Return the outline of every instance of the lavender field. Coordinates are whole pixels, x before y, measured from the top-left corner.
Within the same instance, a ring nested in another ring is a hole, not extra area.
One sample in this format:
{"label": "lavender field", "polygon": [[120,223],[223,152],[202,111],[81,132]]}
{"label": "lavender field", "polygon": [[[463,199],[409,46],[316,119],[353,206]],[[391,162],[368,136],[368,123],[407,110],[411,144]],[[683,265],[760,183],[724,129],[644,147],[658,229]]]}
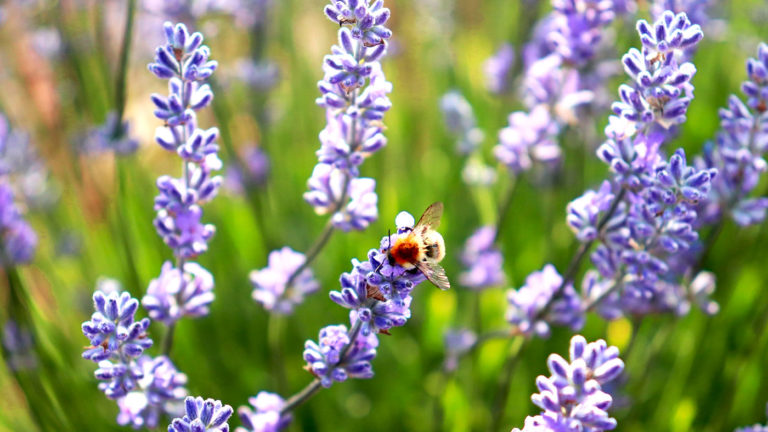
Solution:
{"label": "lavender field", "polygon": [[765,219],[768,208],[768,4],[760,0],[107,0],[7,0],[0,3],[0,219],[0,431],[158,431],[181,432],[372,431],[522,431],[526,432],[673,431],[768,431],[768,232]]}

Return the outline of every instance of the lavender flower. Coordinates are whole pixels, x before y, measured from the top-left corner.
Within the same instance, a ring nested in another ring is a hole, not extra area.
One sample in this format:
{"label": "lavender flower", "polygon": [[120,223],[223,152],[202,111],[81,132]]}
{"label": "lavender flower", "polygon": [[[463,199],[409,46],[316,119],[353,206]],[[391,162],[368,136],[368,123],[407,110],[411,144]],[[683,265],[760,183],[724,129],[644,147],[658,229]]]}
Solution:
{"label": "lavender flower", "polygon": [[253,298],[264,306],[267,310],[282,314],[291,314],[294,307],[303,302],[305,296],[314,292],[320,287],[313,277],[311,269],[305,268],[292,280],[290,286],[288,284],[290,276],[305,263],[305,256],[284,246],[281,250],[271,252],[268,259],[268,265],[265,269],[251,271],[250,280],[254,287]]}
{"label": "lavender flower", "polygon": [[582,196],[570,202],[567,207],[567,222],[569,226],[574,232],[578,240],[582,242],[587,242],[595,240],[598,235],[598,219],[601,212],[607,211],[615,196],[611,191],[612,187],[610,182],[605,180],[598,191],[590,190],[586,191]]}
{"label": "lavender flower", "polygon": [[187,397],[185,400],[185,415],[180,418],[174,418],[168,428],[168,432],[229,432],[229,426],[227,422],[233,411],[232,407],[228,405],[223,405],[219,400],[208,399],[204,400],[200,397]]}
{"label": "lavender flower", "polygon": [[14,195],[10,185],[7,182],[7,178],[0,178],[0,225],[3,255],[2,260],[5,265],[14,265],[27,263],[32,260],[36,249],[38,240],[36,232],[32,228],[27,221],[23,219],[21,212],[14,201]]}
{"label": "lavender flower", "polygon": [[142,300],[142,304],[153,320],[161,321],[170,326],[184,316],[197,317],[207,315],[209,305],[214,299],[213,289],[214,285],[213,275],[196,263],[189,262],[185,263],[183,273],[172,265],[171,261],[166,261],[162,267],[160,277],[151,281],[147,289],[147,293]]}
{"label": "lavender flower", "polygon": [[444,370],[450,372],[456,370],[458,363],[460,357],[468,352],[472,348],[474,347],[478,340],[477,334],[470,330],[466,329],[448,330],[444,335],[444,343],[446,350],[446,357],[443,364]]}
{"label": "lavender flower", "polygon": [[243,426],[236,429],[235,432],[278,432],[288,427],[292,420],[292,416],[289,414],[281,415],[280,411],[284,405],[284,400],[277,394],[261,391],[254,397],[249,398],[249,402],[254,409],[246,406],[242,406],[237,410]]}
{"label": "lavender flower", "polygon": [[5,117],[0,114],[0,242],[2,252],[2,261],[4,265],[12,265],[23,264],[31,261],[37,248],[38,238],[36,233],[29,223],[24,219],[22,209],[15,201],[14,185],[18,187],[28,202],[33,202],[46,195],[46,189],[45,180],[47,176],[47,172],[30,147],[27,136],[17,131],[11,131]]}
{"label": "lavender flower", "polygon": [[408,235],[415,223],[413,216],[406,212],[402,212],[396,217],[397,232],[381,239],[379,249],[370,249],[366,261],[352,260],[353,268],[352,272],[342,274],[340,280],[341,290],[330,292],[330,299],[346,308],[351,309],[350,320],[353,325],[360,319],[361,331],[363,335],[382,333],[388,334],[389,329],[404,325],[411,316],[410,305],[412,298],[410,294],[415,286],[427,279],[417,268],[407,270],[396,264],[390,263],[387,253],[399,236]]}
{"label": "lavender flower", "polygon": [[494,286],[502,285],[506,279],[503,270],[503,256],[494,244],[496,233],[494,227],[486,226],[478,229],[472,236],[467,239],[461,256],[461,260],[466,269],[459,277],[461,284],[469,288],[478,290]]}
{"label": "lavender flower", "polygon": [[326,6],[324,10],[327,17],[341,26],[347,24],[352,25],[351,37],[361,40],[364,46],[369,47],[383,44],[385,40],[390,38],[392,34],[390,30],[384,26],[390,15],[390,10],[383,7],[383,0],[331,0],[331,4]]}
{"label": "lavender flower", "polygon": [[18,323],[12,319],[8,319],[3,325],[1,338],[3,354],[9,370],[14,371],[32,370],[37,367],[38,361],[35,352],[35,345],[32,333],[27,327]]}
{"label": "lavender flower", "polygon": [[633,48],[621,59],[625,70],[634,82],[634,86],[622,85],[619,90],[621,102],[615,102],[612,108],[615,114],[638,124],[638,128],[648,132],[653,124],[666,130],[685,121],[685,115],[693,95],[693,86],[689,83],[696,72],[695,66],[689,62],[683,62],[683,51],[694,47],[703,37],[700,27],[690,23],[685,13],[675,14],[667,10],[652,26],[644,20],[638,21],[637,29],[643,45],[642,52]]}
{"label": "lavender flower", "polygon": [[615,16],[612,2],[585,0],[553,0],[552,4],[554,9],[553,16],[552,30],[548,35],[548,40],[556,53],[560,55],[562,59],[571,64],[578,65],[583,65],[594,56],[594,51],[602,36],[602,28],[610,24]]}
{"label": "lavender flower", "polygon": [[685,12],[693,24],[696,24],[705,27],[711,20],[708,14],[708,9],[713,6],[714,0],[653,0],[651,7],[651,13],[654,19],[661,17],[666,11],[670,11],[676,14]]}
{"label": "lavender flower", "polygon": [[515,59],[515,51],[512,45],[505,43],[500,46],[493,56],[489,58],[484,62],[483,67],[486,80],[486,85],[489,91],[496,94],[503,93],[507,91],[512,77],[510,75],[514,65]]}
{"label": "lavender flower", "polygon": [[532,394],[532,402],[544,410],[540,415],[526,418],[524,429],[513,429],[513,432],[531,432],[543,430],[552,431],[597,431],[610,430],[616,428],[616,420],[610,417],[607,411],[612,406],[612,396],[602,388],[618,377],[624,369],[624,363],[618,357],[619,353],[617,347],[608,347],[603,339],[588,344],[583,336],[577,335],[571,339],[570,352],[570,363],[555,353],[548,357],[548,367],[551,373],[550,377],[540,376],[535,380],[540,393]]}
{"label": "lavender flower", "polygon": [[207,46],[202,45],[203,37],[200,33],[189,33],[183,24],[173,25],[166,21],[164,28],[167,41],[165,45],[158,47],[155,53],[155,61],[148,66],[149,70],[159,78],[169,80],[169,97],[153,94],[152,100],[156,108],[155,116],[164,121],[165,125],[157,129],[156,140],[161,147],[177,153],[183,161],[183,177],[175,181],[164,176],[157,182],[160,193],[154,204],[158,214],[154,223],[158,233],[173,250],[178,260],[192,258],[207,250],[207,243],[215,232],[213,225],[201,223],[202,211],[200,204],[212,198],[221,182],[220,178],[212,176],[211,172],[222,167],[217,155],[218,147],[215,143],[219,131],[215,128],[204,130],[198,128],[195,112],[209,105],[214,96],[209,85],[202,83],[217,69],[217,62],[209,60],[210,52]]}
{"label": "lavender flower", "polygon": [[172,415],[180,413],[180,403],[188,393],[184,387],[187,380],[186,375],[178,372],[172,362],[165,356],[153,358],[142,356],[136,360],[136,366],[141,373],[136,377],[138,390],[132,391],[116,400],[120,411],[117,417],[117,423],[121,425],[131,425],[135,430],[143,427],[152,428],[157,427],[161,416],[167,413]]}
{"label": "lavender flower", "polygon": [[94,128],[86,135],[83,145],[83,151],[87,153],[97,153],[109,151],[113,151],[118,155],[129,155],[135,153],[138,148],[139,144],[138,140],[130,136],[130,124],[127,120],[119,124],[116,112],[109,112],[103,125]]}
{"label": "lavender flower", "polygon": [[224,181],[224,186],[232,192],[239,194],[244,194],[246,190],[253,188],[263,187],[266,183],[269,177],[270,165],[269,157],[264,150],[259,147],[252,145],[246,147],[240,164],[230,165],[227,170]]}
{"label": "lavender flower", "polygon": [[[334,227],[346,231],[353,229],[363,229],[378,218],[377,204],[378,198],[375,192],[375,180],[370,178],[355,178],[349,179],[349,175],[340,170],[335,168],[330,165],[321,163],[315,166],[312,176],[308,182],[310,190],[304,194],[304,199],[315,207],[316,213],[321,214],[333,213],[331,219]],[[344,196],[344,185],[348,187],[346,194],[350,202],[343,208],[339,208],[339,202]]]}
{"label": "lavender flower", "polygon": [[[325,8],[326,16],[341,26],[338,32],[338,45],[332,46],[332,54],[326,56],[323,63],[324,79],[317,83],[322,96],[317,99],[318,104],[326,109],[327,125],[320,135],[322,146],[317,153],[319,162],[308,183],[310,190],[303,197],[320,214],[333,213],[332,220],[335,227],[346,231],[352,229],[362,230],[378,216],[376,208],[375,182],[370,179],[358,179],[359,167],[366,158],[387,144],[381,121],[385,112],[392,106],[386,94],[392,91],[392,85],[385,79],[379,61],[386,53],[386,40],[391,37],[391,31],[385,27],[390,13],[383,5],[383,0],[342,0],[333,2]],[[345,197],[350,202],[342,202]]]}
{"label": "lavender flower", "polygon": [[550,331],[549,323],[570,327],[574,331],[579,330],[584,324],[585,318],[582,304],[571,283],[563,284],[563,279],[558,273],[553,265],[547,263],[541,271],[531,273],[526,279],[526,284],[518,290],[509,290],[507,297],[509,303],[506,318],[516,331],[526,336],[548,337]]}
{"label": "lavender flower", "polygon": [[309,371],[319,379],[322,386],[327,388],[331,386],[333,382],[342,382],[350,378],[366,379],[373,377],[373,371],[370,362],[376,355],[376,348],[379,344],[375,332],[367,335],[359,334],[348,334],[346,326],[342,325],[329,325],[320,330],[318,343],[308,340],[305,344],[305,349],[303,355]]}
{"label": "lavender flower", "polygon": [[504,164],[515,174],[529,170],[532,166],[534,161],[552,166],[559,162],[561,151],[555,139],[558,132],[557,123],[553,122],[546,107],[538,104],[530,113],[522,112],[515,112],[509,115],[509,126],[499,131],[499,142],[494,149],[494,154],[499,161]]}
{"label": "lavender flower", "polygon": [[458,152],[463,155],[469,154],[476,150],[481,143],[484,137],[482,130],[477,127],[472,107],[466,99],[457,91],[450,91],[443,96],[440,101],[440,107],[443,114],[446,125],[449,131],[457,140]]}
{"label": "lavender flower", "polygon": [[139,321],[135,321],[135,314],[140,303],[127,292],[120,293],[116,292],[106,295],[100,291],[96,291],[93,296],[95,311],[90,320],[83,323],[82,328],[84,334],[89,340],[91,345],[83,354],[84,358],[97,362],[113,357],[138,357],[144,350],[152,345],[152,340],[147,337],[146,332],[150,322],[147,317]]}
{"label": "lavender flower", "polygon": [[768,45],[763,43],[758,47],[758,59],[750,58],[747,62],[748,80],[742,84],[742,90],[747,96],[749,102],[745,105],[737,96],[731,95],[728,100],[728,107],[720,110],[721,130],[717,135],[715,142],[708,143],[705,147],[703,156],[697,161],[697,166],[717,169],[720,174],[713,182],[713,187],[709,197],[710,204],[700,208],[709,222],[715,221],[724,216],[729,216],[738,224],[744,226],[763,222],[768,206],[768,199],[764,197],[755,198],[749,196],[758,184],[760,177],[768,168],[764,156],[768,146],[768,80]]}

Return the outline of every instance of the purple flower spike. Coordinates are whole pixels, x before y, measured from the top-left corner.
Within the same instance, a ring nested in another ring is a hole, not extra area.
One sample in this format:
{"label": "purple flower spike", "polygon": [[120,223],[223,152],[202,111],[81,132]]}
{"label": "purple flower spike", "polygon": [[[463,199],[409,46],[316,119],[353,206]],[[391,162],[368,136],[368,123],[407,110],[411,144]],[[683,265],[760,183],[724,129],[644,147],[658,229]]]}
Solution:
{"label": "purple flower spike", "polygon": [[468,288],[478,290],[490,287],[502,285],[505,281],[505,277],[503,269],[503,256],[499,250],[494,244],[496,233],[495,228],[487,226],[479,228],[472,236],[467,239],[461,257],[462,262],[467,270],[459,275],[460,283]]}
{"label": "purple flower spike", "polygon": [[255,300],[263,305],[265,309],[280,314],[291,314],[296,306],[302,303],[305,296],[314,292],[319,288],[319,284],[313,277],[311,269],[305,268],[288,284],[290,276],[305,263],[305,256],[284,246],[281,250],[272,251],[269,255],[267,268],[251,271],[250,280],[254,287],[252,295]]}
{"label": "purple flower spike", "polygon": [[569,327],[576,332],[584,325],[585,318],[582,304],[571,283],[565,285],[559,295],[546,312],[547,305],[552,301],[563,281],[553,265],[548,264],[540,271],[531,273],[526,279],[526,284],[518,290],[509,290],[507,297],[509,303],[506,318],[516,331],[526,336],[548,337],[550,332],[549,324],[555,324]]}
{"label": "purple flower spike", "polygon": [[685,61],[685,52],[691,50],[703,37],[700,26],[691,24],[685,13],[675,14],[668,10],[651,25],[643,20],[638,21],[637,28],[642,44],[642,51],[632,48],[622,59],[625,71],[632,78],[634,86],[622,85],[619,90],[621,101],[613,104],[612,109],[616,115],[637,124],[639,129],[648,134],[654,124],[665,131],[684,122],[687,108],[693,97],[693,87],[690,82],[697,69],[693,64]]}
{"label": "purple flower spike", "polygon": [[200,317],[208,314],[209,306],[214,299],[213,289],[214,285],[213,276],[206,270],[198,264],[190,262],[185,263],[183,275],[170,261],[166,261],[162,267],[160,276],[150,282],[147,293],[142,300],[142,304],[147,310],[152,320],[161,321],[170,326],[183,316],[194,317]]}
{"label": "purple flower spike", "polygon": [[243,427],[238,427],[234,432],[278,432],[288,427],[293,419],[290,414],[281,415],[280,412],[284,405],[284,400],[278,394],[261,391],[254,397],[249,398],[249,402],[253,408],[246,406],[241,406],[237,411],[243,425]]}
{"label": "purple flower spike", "polygon": [[[319,379],[324,388],[330,387],[334,381],[341,382],[351,378],[366,379],[373,377],[373,371],[370,362],[376,355],[376,348],[378,344],[378,340],[374,332],[367,335],[357,334],[355,340],[351,342],[345,325],[331,325],[320,330],[318,344],[310,340],[306,341],[303,356],[307,364],[308,369]],[[348,344],[352,345],[342,359],[342,353]]]}
{"label": "purple flower spike", "polygon": [[614,429],[617,424],[615,419],[609,417],[608,411],[613,401],[611,395],[601,388],[614,380],[621,374],[624,368],[623,361],[617,357],[619,353],[617,347],[609,347],[602,339],[589,344],[580,334],[571,338],[570,355],[570,363],[555,353],[548,357],[548,367],[551,373],[549,377],[539,376],[535,382],[540,392],[532,395],[531,400],[543,410],[540,415],[526,418],[524,429],[513,429],[513,432],[560,431],[576,432],[581,431],[602,431]]}
{"label": "purple flower spike", "polygon": [[138,357],[144,350],[152,345],[152,340],[147,337],[146,331],[149,325],[149,319],[145,318],[139,321],[135,321],[135,314],[140,303],[127,292],[113,292],[107,295],[97,290],[93,296],[94,305],[96,310],[89,321],[82,323],[83,334],[89,339],[91,346],[83,353],[83,357],[93,361],[98,362],[114,357]]}
{"label": "purple flower spike", "polygon": [[174,418],[168,428],[168,432],[229,432],[229,426],[227,422],[233,411],[232,407],[228,405],[223,405],[220,401],[211,399],[204,400],[200,397],[187,397],[185,401],[185,415],[180,418]]}
{"label": "purple flower spike", "polygon": [[212,171],[220,169],[222,164],[217,154],[219,148],[216,142],[220,133],[216,127],[205,130],[198,128],[196,112],[211,104],[213,95],[210,85],[203,83],[217,67],[217,62],[209,60],[210,50],[202,44],[203,36],[197,32],[190,34],[185,25],[166,22],[164,26],[166,44],[156,48],[155,61],[147,66],[157,77],[168,80],[169,95],[165,96],[154,94],[151,99],[155,107],[155,116],[165,123],[156,130],[155,140],[164,149],[175,152],[182,160],[183,175],[178,179],[167,176],[159,177],[157,184],[160,193],[155,200],[156,217],[154,223],[158,234],[173,251],[179,262],[196,256],[206,251],[208,242],[216,231],[213,225],[201,223],[202,211],[201,205],[214,197],[222,181],[220,177],[212,175]]}

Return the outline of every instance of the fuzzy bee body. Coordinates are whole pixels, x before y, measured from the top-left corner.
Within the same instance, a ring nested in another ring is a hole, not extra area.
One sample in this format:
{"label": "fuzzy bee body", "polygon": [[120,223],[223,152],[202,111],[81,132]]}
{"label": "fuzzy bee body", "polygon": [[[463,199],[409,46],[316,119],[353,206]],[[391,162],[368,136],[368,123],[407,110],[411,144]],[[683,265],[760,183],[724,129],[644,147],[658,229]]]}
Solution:
{"label": "fuzzy bee body", "polygon": [[436,202],[426,210],[412,230],[405,235],[397,238],[388,250],[388,258],[391,264],[395,263],[406,269],[418,268],[434,285],[441,289],[447,289],[451,287],[444,269],[438,264],[445,256],[445,245],[441,234],[436,231],[443,209],[442,202]]}

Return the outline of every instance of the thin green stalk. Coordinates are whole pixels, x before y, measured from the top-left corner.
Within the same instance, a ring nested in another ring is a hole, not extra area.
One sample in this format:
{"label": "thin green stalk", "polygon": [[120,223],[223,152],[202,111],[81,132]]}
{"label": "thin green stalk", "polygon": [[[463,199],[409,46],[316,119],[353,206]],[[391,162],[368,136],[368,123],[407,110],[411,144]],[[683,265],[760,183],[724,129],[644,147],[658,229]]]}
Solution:
{"label": "thin green stalk", "polygon": [[278,393],[283,393],[287,386],[287,382],[284,359],[283,346],[286,321],[284,316],[273,312],[274,313],[270,313],[267,325],[267,341],[272,362],[272,366],[271,370],[275,372],[275,385]]}
{"label": "thin green stalk", "polygon": [[503,229],[513,202],[515,193],[517,189],[517,181],[513,177],[511,185],[510,184],[502,202],[499,207],[493,244],[497,243],[500,238]]}
{"label": "thin green stalk", "polygon": [[514,370],[520,358],[520,354],[524,347],[527,343],[527,339],[521,337],[514,339],[510,347],[509,356],[506,361],[500,378],[498,382],[497,392],[492,411],[491,431],[496,431],[501,430],[501,425],[504,417]]}
{"label": "thin green stalk", "polygon": [[133,30],[133,24],[135,13],[136,0],[128,0],[123,39],[120,54],[115,87],[115,108],[117,119],[115,130],[112,135],[116,138],[119,137],[123,131],[122,125],[126,101],[127,73],[129,56]]}

